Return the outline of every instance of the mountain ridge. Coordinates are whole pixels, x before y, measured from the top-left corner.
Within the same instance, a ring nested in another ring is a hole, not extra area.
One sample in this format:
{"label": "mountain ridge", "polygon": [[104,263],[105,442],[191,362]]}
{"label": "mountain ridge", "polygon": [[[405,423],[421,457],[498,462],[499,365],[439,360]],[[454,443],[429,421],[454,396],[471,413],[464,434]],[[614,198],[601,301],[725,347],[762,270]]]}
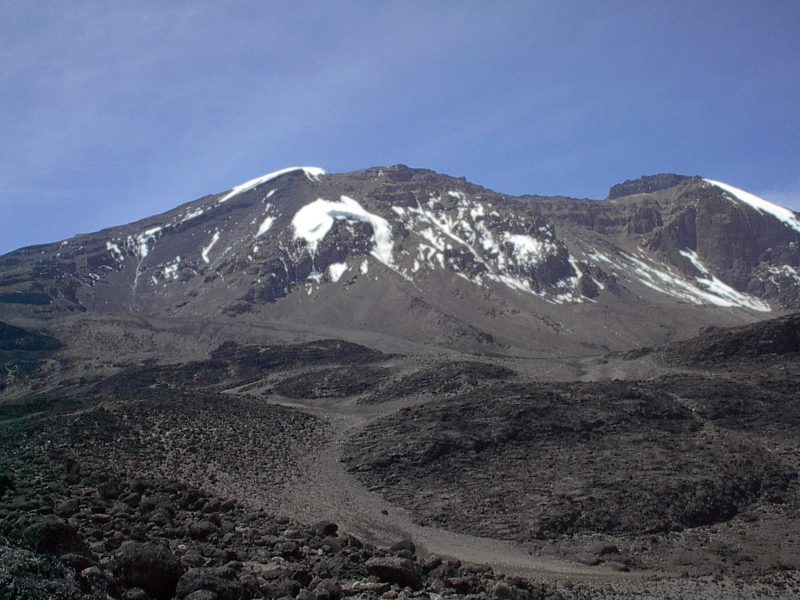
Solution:
{"label": "mountain ridge", "polygon": [[[0,257],[0,316],[56,317],[71,313],[133,312],[142,315],[180,315],[219,319],[277,319],[324,324],[326,310],[342,327],[373,331],[458,349],[500,351],[551,345],[555,339],[570,352],[598,342],[612,351],[662,343],[695,331],[667,324],[668,334],[658,333],[667,323],[691,317],[699,326],[743,324],[766,314],[800,306],[800,226],[793,228],[795,214],[720,182],[672,174],[649,176],[612,186],[608,199],[600,201],[499,193],[463,179],[399,165],[330,175],[315,166],[282,169],[138,221],[54,243],[20,249]],[[647,322],[654,309],[670,317],[658,326]],[[617,334],[602,331],[621,327],[619,321],[632,321]],[[540,344],[525,340],[531,336],[543,338]],[[417,332],[420,322],[430,334]]]}

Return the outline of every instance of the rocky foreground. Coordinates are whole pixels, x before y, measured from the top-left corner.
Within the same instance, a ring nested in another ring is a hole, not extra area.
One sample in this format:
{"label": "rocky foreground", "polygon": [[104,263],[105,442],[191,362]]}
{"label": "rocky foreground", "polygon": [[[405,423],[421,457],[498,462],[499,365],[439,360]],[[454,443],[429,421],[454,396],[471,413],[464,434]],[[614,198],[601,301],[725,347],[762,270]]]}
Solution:
{"label": "rocky foreground", "polygon": [[320,522],[311,526],[248,509],[233,501],[212,496],[173,481],[147,479],[99,470],[93,465],[64,460],[58,472],[49,458],[24,456],[3,463],[7,470],[0,478],[0,597],[7,599],[123,598],[129,600],[188,598],[195,600],[233,600],[257,598],[360,598],[435,597],[560,598],[552,588],[517,578],[505,578],[487,566],[465,565],[435,556],[418,557],[413,542],[401,540],[390,548],[379,548],[339,531],[335,522]]}
{"label": "rocky foreground", "polygon": [[[496,362],[487,357],[422,359],[388,354],[337,341],[247,347],[225,343],[203,360],[170,364],[139,363],[122,366],[112,373],[55,354],[56,345],[17,328],[6,331],[7,348],[0,350],[7,388],[0,404],[0,599],[79,598],[147,599],[362,598],[709,598],[800,598],[800,405],[796,393],[800,377],[800,315],[735,330],[710,330],[685,343],[576,361],[570,366],[583,380],[547,380],[525,371],[526,362]],[[625,381],[594,377],[606,373],[657,373]]]}

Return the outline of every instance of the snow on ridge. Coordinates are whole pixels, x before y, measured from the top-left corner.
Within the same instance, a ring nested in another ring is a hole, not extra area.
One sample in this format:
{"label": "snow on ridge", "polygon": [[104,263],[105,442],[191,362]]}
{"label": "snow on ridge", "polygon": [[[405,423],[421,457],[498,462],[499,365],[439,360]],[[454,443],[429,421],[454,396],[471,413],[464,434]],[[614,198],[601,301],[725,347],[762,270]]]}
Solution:
{"label": "snow on ridge", "polygon": [[800,219],[789,209],[779,206],[750,193],[725,183],[708,179],[704,179],[705,182],[721,189],[738,201],[742,202],[750,206],[760,213],[771,215],[799,233],[800,231]]}
{"label": "snow on ridge", "polygon": [[768,304],[752,296],[738,292],[714,276],[699,260],[693,251],[681,251],[682,255],[689,259],[702,275],[692,281],[671,271],[668,266],[661,264],[647,264],[644,254],[641,259],[620,251],[620,255],[628,264],[627,268],[631,268],[639,277],[638,282],[661,293],[700,305],[707,304],[723,307],[743,308],[761,312],[768,312],[772,310]]}
{"label": "snow on ridge", "polygon": [[330,230],[336,220],[352,220],[366,222],[372,226],[373,232],[372,240],[373,244],[372,255],[386,265],[394,269],[393,251],[394,243],[390,225],[386,219],[367,211],[355,200],[349,197],[342,195],[339,202],[331,201],[320,198],[302,207],[295,215],[292,220],[292,226],[295,240],[304,239],[311,255],[316,254],[318,246]]}
{"label": "snow on ridge", "polygon": [[247,181],[233,188],[226,194],[218,200],[218,203],[222,203],[237,195],[250,190],[285,174],[301,170],[310,181],[318,181],[320,176],[325,175],[326,171],[317,167],[288,167]]}
{"label": "snow on ridge", "polygon": [[136,254],[142,259],[146,258],[149,253],[149,242],[155,240],[157,235],[162,232],[163,228],[162,226],[156,226],[148,229],[136,236],[128,236],[126,245],[130,248],[133,248],[135,254]]}
{"label": "snow on ridge", "polygon": [[[729,302],[733,305],[745,307],[760,312],[770,312],[771,308],[768,304],[752,296],[740,292],[729,286],[713,275],[710,271],[700,260],[696,252],[689,250],[681,250],[680,254],[685,257],[702,273],[702,277],[697,278],[698,283],[704,286],[708,292],[717,296],[725,302]],[[725,304],[720,303],[723,307]]]}
{"label": "snow on ridge", "polygon": [[181,224],[196,218],[204,214],[205,210],[202,208],[197,208],[187,212],[183,214],[179,222]]}

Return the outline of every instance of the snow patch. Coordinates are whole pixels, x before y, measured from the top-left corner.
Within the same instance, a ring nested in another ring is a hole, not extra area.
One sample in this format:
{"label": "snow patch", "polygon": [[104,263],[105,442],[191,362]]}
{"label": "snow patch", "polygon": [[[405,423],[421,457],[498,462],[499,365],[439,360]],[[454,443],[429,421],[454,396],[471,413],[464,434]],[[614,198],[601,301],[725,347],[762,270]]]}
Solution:
{"label": "snow patch", "polygon": [[311,254],[315,255],[319,244],[331,229],[335,220],[355,221],[366,222],[372,226],[373,234],[371,239],[373,243],[372,255],[389,267],[394,268],[394,263],[392,253],[394,244],[391,231],[391,227],[386,219],[366,211],[356,200],[343,195],[339,202],[329,201],[321,198],[301,208],[292,219],[292,225],[295,240],[301,239],[305,241]]}
{"label": "snow patch", "polygon": [[774,204],[755,195],[725,183],[708,179],[704,179],[704,181],[716,187],[720,188],[735,199],[749,205],[757,211],[763,214],[768,214],[779,220],[789,227],[800,233],[800,218],[792,211],[788,209]]}
{"label": "snow patch", "polygon": [[260,236],[268,231],[272,226],[275,220],[275,218],[271,216],[267,216],[260,226],[256,235],[256,237],[260,237]]}
{"label": "snow patch", "polygon": [[181,256],[177,256],[173,262],[164,267],[163,271],[163,275],[165,279],[173,279],[177,280],[178,276],[178,271],[181,260]]}
{"label": "snow patch", "polygon": [[328,266],[328,273],[331,281],[336,282],[340,279],[342,275],[348,268],[347,262],[342,262],[340,263],[334,263]]}
{"label": "snow patch", "polygon": [[536,263],[543,259],[546,254],[545,249],[545,245],[539,240],[527,235],[511,234],[504,231],[503,238],[513,246],[516,255],[528,263]]}
{"label": "snow patch", "polygon": [[198,208],[188,212],[183,215],[179,223],[183,223],[196,218],[204,214],[204,208]]}
{"label": "snow patch", "polygon": [[163,226],[157,226],[144,231],[136,236],[128,236],[127,241],[127,247],[133,247],[134,253],[142,259],[146,258],[149,253],[149,242],[154,241],[157,235],[163,230]]}
{"label": "snow patch", "polygon": [[717,304],[723,306],[736,306],[745,307],[760,312],[771,312],[770,306],[761,300],[749,295],[740,292],[727,285],[712,274],[702,263],[697,255],[694,251],[686,250],[679,253],[687,258],[703,275],[696,280],[711,293],[720,299]]}
{"label": "snow patch", "polygon": [[252,179],[232,188],[229,192],[219,199],[217,203],[222,203],[237,195],[253,189],[276,178],[291,172],[302,171],[310,181],[318,181],[320,176],[327,174],[323,169],[316,167],[289,167]]}
{"label": "snow patch", "polygon": [[111,242],[106,242],[106,249],[116,255],[117,259],[121,261],[124,259],[124,255],[122,251],[119,246],[115,243]]}
{"label": "snow patch", "polygon": [[218,241],[220,237],[220,233],[218,229],[214,234],[211,241],[208,246],[204,247],[201,254],[202,259],[206,264],[210,264],[210,260],[208,255],[214,246]]}

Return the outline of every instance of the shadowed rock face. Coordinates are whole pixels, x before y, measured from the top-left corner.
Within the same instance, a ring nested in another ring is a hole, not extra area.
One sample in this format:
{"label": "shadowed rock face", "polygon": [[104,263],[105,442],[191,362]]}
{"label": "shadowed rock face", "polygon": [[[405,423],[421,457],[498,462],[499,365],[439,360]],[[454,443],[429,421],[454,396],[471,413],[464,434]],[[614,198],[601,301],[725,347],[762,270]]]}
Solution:
{"label": "shadowed rock face", "polygon": [[638,194],[650,193],[671,188],[691,179],[691,177],[669,173],[649,176],[644,176],[635,180],[627,180],[622,183],[613,185],[610,189],[607,199],[614,199],[626,196]]}
{"label": "shadowed rock face", "polygon": [[681,255],[681,251],[693,250],[714,274],[737,290],[746,291],[758,290],[757,296],[779,300],[779,284],[773,282],[774,291],[768,292],[765,286],[771,280],[763,278],[763,270],[776,269],[778,275],[783,271],[773,265],[797,265],[799,247],[794,235],[783,223],[773,218],[762,218],[747,205],[732,202],[712,187],[701,187],[688,190],[679,196],[680,208],[665,226],[656,231],[648,241],[648,249],[664,256],[668,261],[685,271],[700,274],[690,261]]}
{"label": "shadowed rock face", "polygon": [[773,355],[795,355],[800,352],[800,314],[795,313],[779,318],[737,328],[727,329],[711,327],[703,329],[698,337],[666,347],[662,352],[674,360],[688,363],[697,362],[714,365],[724,364],[730,360],[766,357]]}

